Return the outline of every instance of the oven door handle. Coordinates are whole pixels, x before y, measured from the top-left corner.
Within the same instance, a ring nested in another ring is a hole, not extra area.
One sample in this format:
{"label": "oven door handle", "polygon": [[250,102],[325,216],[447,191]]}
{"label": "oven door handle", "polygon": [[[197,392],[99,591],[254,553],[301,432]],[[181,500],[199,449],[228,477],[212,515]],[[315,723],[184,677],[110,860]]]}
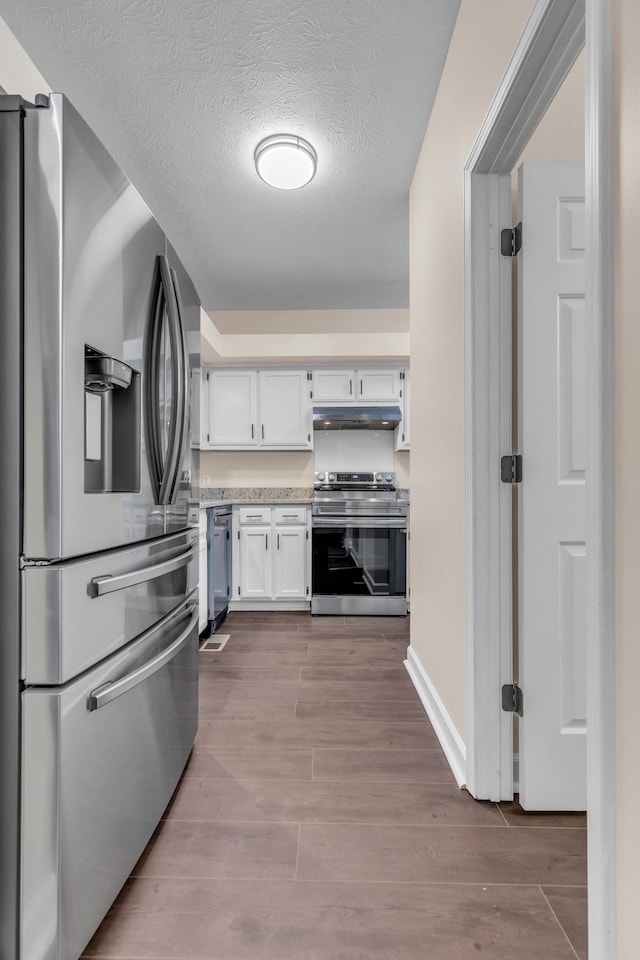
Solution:
{"label": "oven door handle", "polygon": [[312,530],[321,529],[328,529],[336,527],[358,527],[382,529],[397,529],[406,533],[407,527],[407,522],[406,517],[388,518],[360,516],[351,514],[343,517],[332,517],[312,518]]}

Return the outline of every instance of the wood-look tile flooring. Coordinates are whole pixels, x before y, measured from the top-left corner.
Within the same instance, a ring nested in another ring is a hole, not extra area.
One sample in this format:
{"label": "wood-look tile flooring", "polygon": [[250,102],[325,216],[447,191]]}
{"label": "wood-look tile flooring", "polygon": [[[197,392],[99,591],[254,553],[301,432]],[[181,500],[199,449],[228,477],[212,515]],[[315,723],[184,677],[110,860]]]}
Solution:
{"label": "wood-look tile flooring", "polygon": [[488,960],[586,960],[586,827],[583,815],[526,814],[515,804],[478,803],[457,787],[403,664],[408,640],[408,621],[401,618],[312,618],[307,614],[233,614],[220,629],[231,637],[221,653],[201,653],[200,726],[194,752],[166,815],[123,891],[83,955],[88,958],[143,960],[464,960],[484,957]]}

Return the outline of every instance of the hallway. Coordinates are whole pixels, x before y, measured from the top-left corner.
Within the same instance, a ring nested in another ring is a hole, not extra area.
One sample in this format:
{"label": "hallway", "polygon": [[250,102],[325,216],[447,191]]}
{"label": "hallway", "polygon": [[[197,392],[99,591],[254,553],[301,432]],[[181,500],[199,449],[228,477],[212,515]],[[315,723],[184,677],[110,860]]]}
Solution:
{"label": "hallway", "polygon": [[409,619],[318,617],[295,613],[232,613],[219,632],[231,636],[222,652],[201,652],[200,726],[195,749],[168,811],[128,883],[82,956],[123,960],[459,960],[483,956],[490,960],[586,960],[586,831],[584,815],[525,814],[514,804],[478,803],[458,789],[403,664],[408,639]]}

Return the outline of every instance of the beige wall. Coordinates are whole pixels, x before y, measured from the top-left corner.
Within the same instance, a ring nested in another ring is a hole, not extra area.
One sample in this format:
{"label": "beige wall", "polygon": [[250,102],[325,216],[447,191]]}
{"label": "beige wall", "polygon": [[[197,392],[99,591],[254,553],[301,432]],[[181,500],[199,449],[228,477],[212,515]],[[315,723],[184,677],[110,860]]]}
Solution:
{"label": "beige wall", "polygon": [[[202,487],[256,487],[264,486],[283,487],[312,487],[314,476],[313,452],[299,451],[295,452],[241,451],[202,451],[200,458],[201,482]],[[395,453],[394,466],[397,476],[397,487],[410,488],[410,475],[409,471],[410,455],[408,451],[400,451]]]}
{"label": "beige wall", "polygon": [[263,334],[267,331],[277,334],[354,333],[372,333],[409,332],[409,309],[321,309],[230,311],[206,311],[220,334]]}
{"label": "beige wall", "polygon": [[[530,0],[490,0],[479,5],[475,0],[462,0],[459,16],[411,190],[411,316],[410,321],[412,377],[412,646],[463,740],[466,740],[464,526],[464,211],[463,168],[534,2]],[[584,57],[580,58],[524,151],[522,160],[582,159],[584,155]]]}
{"label": "beige wall", "polygon": [[638,492],[640,469],[640,326],[638,318],[638,287],[640,248],[640,72],[638,68],[638,39],[640,35],[640,5],[637,0],[613,0],[614,22],[614,118],[613,122],[614,168],[615,346],[615,412],[616,534],[615,561],[616,579],[617,735],[619,960],[635,960],[640,954],[640,922],[638,918],[638,904],[640,892],[640,765],[638,701],[638,679],[640,675],[640,515]]}
{"label": "beige wall", "polygon": [[[247,322],[239,325],[247,329],[260,329],[264,332],[221,333],[214,322],[219,315],[201,310],[201,350],[203,363],[281,362],[341,361],[360,360],[374,361],[381,360],[404,362],[409,358],[409,333],[406,327],[406,311],[290,311],[301,324],[295,333],[290,331],[295,327],[292,316],[284,318],[282,313],[272,311],[239,313]],[[230,328],[229,313],[220,314],[221,324]],[[370,317],[371,330],[367,332],[363,314]],[[386,331],[380,329],[385,323],[389,325]],[[274,320],[274,332],[268,324]]]}
{"label": "beige wall", "polygon": [[465,736],[465,621],[463,300],[464,260],[463,234],[464,222],[463,168],[532,7],[533,0],[462,0],[452,41],[411,189],[410,200],[410,324],[412,379],[412,467],[411,644],[463,740]]}

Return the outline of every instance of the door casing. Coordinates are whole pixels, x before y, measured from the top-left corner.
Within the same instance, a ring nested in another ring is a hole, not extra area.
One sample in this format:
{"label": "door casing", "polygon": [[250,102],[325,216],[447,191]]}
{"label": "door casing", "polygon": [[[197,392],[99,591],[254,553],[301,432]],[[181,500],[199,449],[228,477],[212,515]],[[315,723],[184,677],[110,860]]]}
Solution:
{"label": "door casing", "polygon": [[587,464],[588,475],[587,512],[588,571],[587,704],[589,723],[587,754],[589,924],[589,954],[592,960],[609,960],[616,956],[615,677],[613,548],[614,540],[613,407],[613,329],[607,318],[613,317],[611,89],[611,14],[609,0],[537,0],[465,167],[465,479],[467,678],[467,788],[477,799],[511,799],[513,792],[512,715],[501,711],[500,688],[512,679],[512,604],[511,487],[498,481],[500,456],[511,452],[511,262],[500,254],[500,229],[511,225],[510,175],[523,150],[580,51],[586,44],[586,127],[587,287],[586,294],[588,415]]}

